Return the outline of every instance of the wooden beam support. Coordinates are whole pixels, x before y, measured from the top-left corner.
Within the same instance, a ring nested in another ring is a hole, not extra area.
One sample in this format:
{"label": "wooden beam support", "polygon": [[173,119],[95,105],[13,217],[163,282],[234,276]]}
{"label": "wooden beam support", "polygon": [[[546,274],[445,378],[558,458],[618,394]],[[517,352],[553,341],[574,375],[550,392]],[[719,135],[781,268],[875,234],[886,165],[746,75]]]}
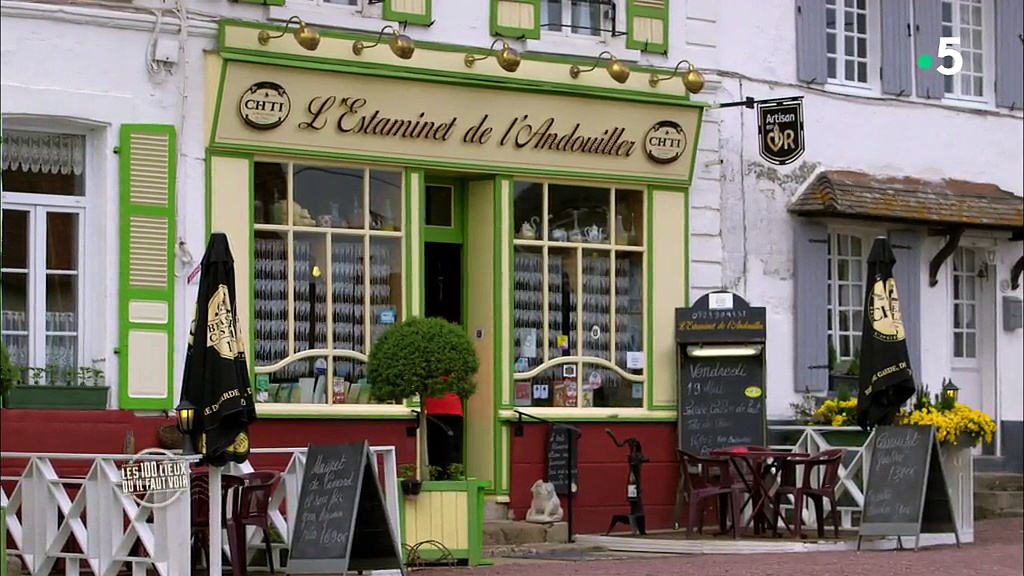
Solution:
{"label": "wooden beam support", "polygon": [[948,258],[957,248],[963,232],[963,228],[956,228],[945,231],[946,242],[940,249],[932,259],[929,266],[929,286],[934,288],[938,283],[937,275],[943,264]]}
{"label": "wooden beam support", "polygon": [[1016,290],[1020,287],[1022,274],[1024,271],[1024,255],[1022,255],[1011,268],[1011,286],[1012,290]]}

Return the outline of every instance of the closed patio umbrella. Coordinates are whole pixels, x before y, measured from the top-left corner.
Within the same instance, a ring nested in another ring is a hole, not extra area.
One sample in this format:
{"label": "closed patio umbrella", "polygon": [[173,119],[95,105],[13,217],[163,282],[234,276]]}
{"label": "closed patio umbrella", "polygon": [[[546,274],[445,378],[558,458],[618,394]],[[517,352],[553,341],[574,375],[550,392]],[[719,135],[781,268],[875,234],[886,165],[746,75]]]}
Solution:
{"label": "closed patio umbrella", "polygon": [[247,460],[249,453],[248,427],[256,418],[244,348],[245,336],[239,332],[236,308],[236,292],[233,259],[227,238],[223,233],[212,233],[202,260],[196,309],[190,332],[182,386],[181,399],[195,405],[195,420],[192,428],[193,440],[206,463],[221,467],[229,462],[243,463]]}
{"label": "closed patio umbrella", "polygon": [[867,430],[879,425],[889,425],[893,423],[901,406],[915,394],[914,374],[909,359],[904,326],[902,320],[896,283],[893,274],[896,259],[887,237],[879,237],[874,240],[867,262],[867,283],[860,354],[859,390],[857,409],[857,420],[860,427]]}

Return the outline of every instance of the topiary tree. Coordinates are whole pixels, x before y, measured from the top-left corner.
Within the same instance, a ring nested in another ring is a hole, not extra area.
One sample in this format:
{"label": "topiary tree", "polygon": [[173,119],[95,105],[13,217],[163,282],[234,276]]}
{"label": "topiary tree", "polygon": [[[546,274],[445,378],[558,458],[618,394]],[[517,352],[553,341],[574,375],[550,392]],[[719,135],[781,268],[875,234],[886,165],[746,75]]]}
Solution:
{"label": "topiary tree", "polygon": [[[371,396],[377,401],[400,402],[413,397],[437,397],[453,393],[465,399],[477,390],[474,377],[479,368],[479,361],[474,346],[463,328],[439,318],[418,318],[414,317],[393,326],[374,343],[368,358],[367,377],[371,387]],[[421,409],[419,415],[421,464],[418,468],[423,472],[429,469],[426,440],[427,419],[425,411]]]}

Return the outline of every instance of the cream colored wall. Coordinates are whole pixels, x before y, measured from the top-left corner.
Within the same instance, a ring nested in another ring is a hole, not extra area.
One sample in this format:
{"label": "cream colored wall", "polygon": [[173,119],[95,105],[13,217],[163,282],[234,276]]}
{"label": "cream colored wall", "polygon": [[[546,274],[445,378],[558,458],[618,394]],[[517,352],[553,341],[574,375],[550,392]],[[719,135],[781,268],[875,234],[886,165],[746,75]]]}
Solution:
{"label": "cream colored wall", "polygon": [[653,297],[648,310],[653,326],[653,341],[650,346],[653,364],[653,402],[655,406],[674,405],[676,401],[676,354],[674,309],[685,305],[687,292],[686,257],[687,228],[686,223],[687,195],[676,191],[656,191],[652,192],[651,205],[654,232],[650,249],[650,265],[652,269]]}
{"label": "cream colored wall", "polygon": [[[493,353],[494,345],[494,248],[493,244],[495,199],[494,181],[490,180],[469,182],[467,189],[467,237],[470,241],[466,243],[467,257],[466,273],[468,277],[467,306],[468,310],[467,325],[481,363],[477,378],[477,392],[468,399],[467,460],[467,472],[472,476],[482,480],[493,480],[494,462],[494,363]],[[477,337],[478,330],[482,337]]]}
{"label": "cream colored wall", "polygon": [[250,220],[250,206],[251,174],[249,161],[243,158],[216,156],[209,157],[211,185],[209,222],[211,232],[222,232],[227,235],[234,257],[235,277],[239,287],[236,305],[240,333],[245,334],[250,333],[248,323],[250,307],[249,294],[247,287],[252,274],[249,255],[252,254],[252,234]]}

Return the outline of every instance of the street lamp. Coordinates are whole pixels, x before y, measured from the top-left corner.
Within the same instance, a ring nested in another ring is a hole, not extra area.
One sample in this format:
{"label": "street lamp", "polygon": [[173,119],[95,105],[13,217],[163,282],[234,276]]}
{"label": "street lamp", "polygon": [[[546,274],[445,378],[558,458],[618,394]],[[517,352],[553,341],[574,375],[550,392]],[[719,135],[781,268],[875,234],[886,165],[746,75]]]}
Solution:
{"label": "street lamp", "polygon": [[182,450],[183,454],[194,454],[194,449],[192,445],[191,434],[194,424],[195,406],[187,400],[182,400],[175,409],[178,429],[182,433],[184,441]]}
{"label": "street lamp", "polygon": [[959,388],[954,384],[952,380],[948,380],[943,384],[942,391],[943,397],[955,404],[958,400]]}

